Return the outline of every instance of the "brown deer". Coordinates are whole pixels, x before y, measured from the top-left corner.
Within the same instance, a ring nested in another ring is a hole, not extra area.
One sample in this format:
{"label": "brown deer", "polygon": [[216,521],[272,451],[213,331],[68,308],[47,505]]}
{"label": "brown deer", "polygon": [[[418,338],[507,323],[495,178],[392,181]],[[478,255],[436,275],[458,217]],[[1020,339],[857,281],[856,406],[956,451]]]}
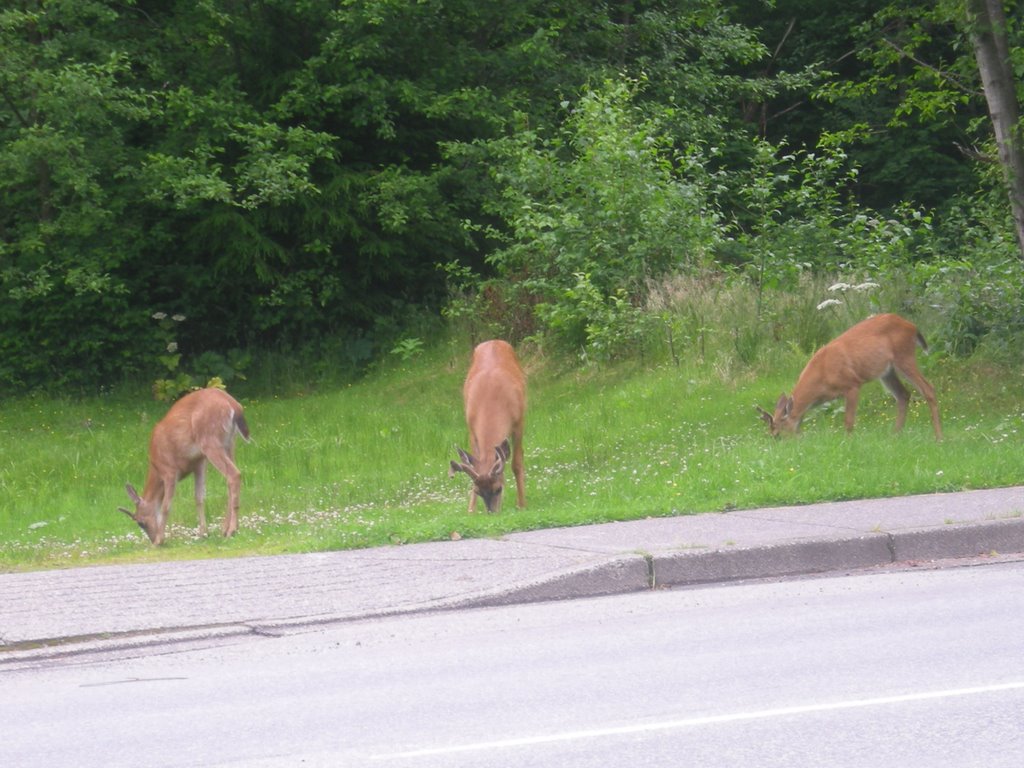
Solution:
{"label": "brown deer", "polygon": [[853,430],[860,388],[867,382],[878,378],[897,401],[896,433],[904,427],[910,394],[896,374],[901,375],[911,382],[928,403],[936,440],[942,440],[940,419],[934,388],[921,374],[916,364],[916,349],[918,345],[927,351],[926,341],[914,324],[895,314],[883,314],[871,317],[855,325],[817,351],[812,357],[800,375],[791,396],[781,394],[773,414],[757,407],[774,437],[782,433],[796,433],[806,412],[814,406],[839,397],[845,397],[845,426],[848,433]]}
{"label": "brown deer", "polygon": [[175,403],[153,429],[149,449],[149,468],[141,497],[130,483],[125,488],[135,507],[134,512],[122,507],[118,509],[131,517],[157,547],[164,542],[166,525],[177,481],[190,474],[194,474],[195,499],[200,535],[207,535],[205,511],[205,478],[207,460],[226,477],[228,488],[228,506],[222,528],[223,536],[232,536],[237,530],[241,474],[233,461],[235,433],[249,441],[249,430],[240,404],[224,390],[208,388],[187,394]]}
{"label": "brown deer", "polygon": [[469,429],[471,454],[457,447],[461,462],[451,461],[449,476],[461,471],[469,475],[473,482],[468,512],[475,512],[477,497],[482,498],[488,512],[500,513],[504,480],[504,467],[511,453],[517,493],[517,507],[525,507],[523,451],[523,437],[526,406],[526,378],[512,347],[505,341],[494,340],[480,343],[475,349],[463,389],[466,421]]}

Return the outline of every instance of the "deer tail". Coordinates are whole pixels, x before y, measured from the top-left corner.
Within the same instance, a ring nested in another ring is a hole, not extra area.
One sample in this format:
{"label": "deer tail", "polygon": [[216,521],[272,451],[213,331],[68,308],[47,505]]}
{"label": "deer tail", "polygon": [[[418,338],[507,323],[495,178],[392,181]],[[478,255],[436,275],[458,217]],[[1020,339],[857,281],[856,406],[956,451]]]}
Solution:
{"label": "deer tail", "polygon": [[236,411],[233,418],[234,425],[238,432],[247,443],[251,440],[249,428],[245,418],[241,411]]}

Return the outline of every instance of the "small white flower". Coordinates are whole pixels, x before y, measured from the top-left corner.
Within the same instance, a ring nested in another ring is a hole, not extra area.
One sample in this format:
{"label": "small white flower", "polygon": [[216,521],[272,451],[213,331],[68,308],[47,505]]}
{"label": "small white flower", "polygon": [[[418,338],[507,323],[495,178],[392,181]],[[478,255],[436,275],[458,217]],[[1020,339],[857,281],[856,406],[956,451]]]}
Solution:
{"label": "small white flower", "polygon": [[854,286],[854,290],[860,292],[875,289],[881,287],[878,283],[871,281],[867,281],[865,282]]}
{"label": "small white flower", "polygon": [[176,322],[181,322],[185,320],[186,316],[182,315],[181,313],[173,315],[171,319]]}
{"label": "small white flower", "polygon": [[152,315],[152,319],[159,321],[166,319],[167,315],[163,312],[157,312]]}
{"label": "small white flower", "polygon": [[171,341],[167,346],[167,352],[172,354],[176,352],[178,348],[177,342]]}
{"label": "small white flower", "polygon": [[848,290],[851,287],[848,283],[840,282],[834,284],[827,289],[829,292],[844,291]]}
{"label": "small white flower", "polygon": [[822,310],[828,307],[833,306],[840,306],[843,302],[839,300],[835,299],[826,299],[816,306],[818,310]]}

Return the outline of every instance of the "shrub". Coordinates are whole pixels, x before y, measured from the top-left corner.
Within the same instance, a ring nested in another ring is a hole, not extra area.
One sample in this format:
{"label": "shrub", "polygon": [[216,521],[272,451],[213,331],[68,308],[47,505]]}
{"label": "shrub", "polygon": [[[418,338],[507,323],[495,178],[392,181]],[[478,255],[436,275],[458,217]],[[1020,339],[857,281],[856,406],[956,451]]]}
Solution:
{"label": "shrub", "polygon": [[516,308],[531,308],[536,331],[556,347],[608,359],[635,346],[639,333],[638,322],[649,279],[704,263],[715,237],[714,218],[704,196],[704,172],[696,153],[674,153],[654,117],[645,116],[634,103],[638,84],[620,80],[584,93],[574,107],[565,101],[566,121],[558,135],[547,139],[527,130],[492,144],[494,178],[504,191],[489,211],[499,219],[503,227],[480,227],[502,244],[487,259],[497,275],[482,286],[481,294],[503,318],[507,328],[528,326],[514,314]]}

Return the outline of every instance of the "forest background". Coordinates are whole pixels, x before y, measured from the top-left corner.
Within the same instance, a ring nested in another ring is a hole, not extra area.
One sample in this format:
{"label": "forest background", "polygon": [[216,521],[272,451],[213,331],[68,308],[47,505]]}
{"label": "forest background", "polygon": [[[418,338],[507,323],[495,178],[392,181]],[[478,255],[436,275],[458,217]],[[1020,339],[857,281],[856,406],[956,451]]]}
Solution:
{"label": "forest background", "polygon": [[[819,317],[856,293],[865,310],[900,310],[926,327],[933,349],[1019,365],[1024,321],[1019,158],[1024,60],[1021,3],[986,0],[661,0],[626,2],[500,0],[10,0],[0,14],[0,396],[37,391],[83,396],[142,381],[164,400],[217,376],[229,386],[280,388],[288,377],[339,382],[390,355],[412,356],[437,335],[501,336],[568,359],[591,362],[703,353],[710,334],[727,339],[741,365],[783,339],[808,352],[842,327],[848,316]],[[694,299],[719,290],[712,305]]]}

